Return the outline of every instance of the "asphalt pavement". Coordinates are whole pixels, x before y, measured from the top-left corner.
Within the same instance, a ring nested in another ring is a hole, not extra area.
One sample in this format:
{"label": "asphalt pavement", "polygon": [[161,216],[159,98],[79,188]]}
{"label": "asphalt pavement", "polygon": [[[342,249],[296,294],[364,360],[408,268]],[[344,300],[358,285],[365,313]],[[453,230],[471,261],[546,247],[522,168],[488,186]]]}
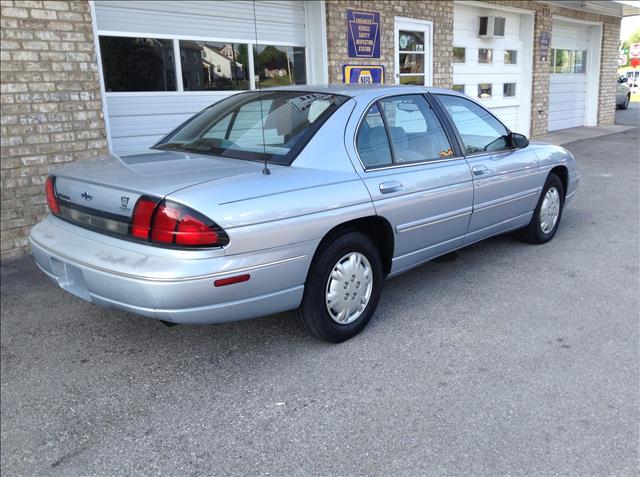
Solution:
{"label": "asphalt pavement", "polygon": [[578,160],[583,179],[574,202],[566,209],[556,239],[542,247],[523,244],[510,235],[494,238],[447,256],[387,282],[375,318],[360,336],[337,346],[308,339],[291,312],[227,325],[166,327],[157,321],[97,308],[59,290],[38,271],[29,257],[2,264],[1,349],[1,475],[417,475],[638,475],[639,461],[639,189],[638,128],[619,134],[566,144]]}
{"label": "asphalt pavement", "polygon": [[615,124],[621,125],[636,126],[640,126],[640,101],[630,102],[628,109],[624,110],[616,110],[615,115]]}

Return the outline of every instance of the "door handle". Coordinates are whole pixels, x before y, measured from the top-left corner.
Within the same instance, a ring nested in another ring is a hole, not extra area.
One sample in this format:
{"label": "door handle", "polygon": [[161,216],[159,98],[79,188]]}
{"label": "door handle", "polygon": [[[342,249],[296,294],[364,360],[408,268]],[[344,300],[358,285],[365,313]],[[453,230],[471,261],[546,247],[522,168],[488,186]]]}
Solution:
{"label": "door handle", "polygon": [[397,181],[391,181],[387,182],[384,182],[379,185],[379,189],[382,194],[386,194],[401,191],[403,187],[401,183]]}
{"label": "door handle", "polygon": [[489,170],[486,165],[477,165],[472,168],[473,175],[478,176],[488,174]]}

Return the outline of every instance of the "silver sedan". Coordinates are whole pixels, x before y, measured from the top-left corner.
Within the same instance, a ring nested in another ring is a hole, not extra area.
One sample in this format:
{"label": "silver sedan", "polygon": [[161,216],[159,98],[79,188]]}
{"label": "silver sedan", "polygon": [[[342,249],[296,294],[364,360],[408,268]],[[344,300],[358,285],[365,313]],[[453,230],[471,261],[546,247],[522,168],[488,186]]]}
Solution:
{"label": "silver sedan", "polygon": [[30,240],[34,257],[40,269],[64,290],[97,305],[116,308],[172,323],[206,324],[244,319],[295,309],[303,326],[315,337],[334,342],[345,341],[363,329],[375,312],[385,278],[392,277],[446,253],[494,235],[518,229],[525,242],[541,244],[554,238],[565,204],[574,196],[579,177],[572,154],[559,147],[529,143],[526,137],[509,131],[494,115],[472,99],[452,91],[414,86],[374,87],[292,87],[236,94],[207,108],[174,130],[145,154],[84,161],[59,169],[47,179],[45,190],[51,214],[31,230]]}

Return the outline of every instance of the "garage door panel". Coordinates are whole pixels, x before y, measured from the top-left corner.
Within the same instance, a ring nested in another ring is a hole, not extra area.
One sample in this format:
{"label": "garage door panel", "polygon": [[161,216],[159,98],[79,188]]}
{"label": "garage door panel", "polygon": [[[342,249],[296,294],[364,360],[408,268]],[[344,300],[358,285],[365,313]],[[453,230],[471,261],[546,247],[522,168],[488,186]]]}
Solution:
{"label": "garage door panel", "polygon": [[584,98],[587,90],[586,85],[586,81],[581,82],[577,82],[574,84],[569,83],[561,84],[555,84],[552,80],[550,83],[550,94],[553,95],[555,94],[558,95],[557,99],[561,101],[565,95],[576,97],[580,96]]}
{"label": "garage door panel", "polygon": [[163,135],[148,135],[146,136],[139,136],[123,138],[119,139],[118,147],[114,152],[121,156],[128,155],[132,155],[156,151],[149,148],[165,136]]}
{"label": "garage door panel", "polygon": [[510,130],[514,131],[517,127],[517,106],[512,106],[514,107],[491,108],[492,113],[496,115]]}
{"label": "garage door panel", "polygon": [[565,109],[563,110],[555,111],[549,113],[549,117],[552,121],[573,120],[580,120],[583,116],[581,115],[579,110],[573,109]]}
{"label": "garage door panel", "polygon": [[[306,5],[304,1],[270,0],[245,0],[218,2],[187,0],[181,1],[156,0],[138,1],[112,0],[94,0],[96,23],[100,34],[107,35],[120,34],[124,36],[155,35],[162,37],[172,36],[178,39],[201,39],[226,43],[234,42],[247,44],[255,40],[257,34],[259,41],[265,44],[305,46],[306,40]],[[105,93],[106,109],[112,149],[118,154],[130,154],[141,153],[191,116],[206,107],[239,91],[198,91],[136,92],[131,91],[120,93]]]}
{"label": "garage door panel", "polygon": [[563,103],[570,103],[579,105],[584,106],[585,104],[586,90],[583,88],[571,91],[555,91],[549,94],[553,100],[553,104],[550,106],[550,110],[554,110],[556,106],[560,107]]}
{"label": "garage door panel", "polygon": [[584,121],[582,117],[578,118],[557,120],[549,120],[549,131],[578,127],[584,126]]}
{"label": "garage door panel", "polygon": [[203,109],[213,104],[223,98],[230,96],[234,92],[222,92],[218,93],[206,94],[199,93],[193,94],[149,95],[151,94],[118,96],[108,96],[108,102],[109,116],[114,117],[138,115],[190,114]]}
{"label": "garage door panel", "polygon": [[[587,105],[586,101],[587,89],[587,75],[583,73],[553,73],[550,75],[549,98],[548,127],[549,131],[567,128],[584,126],[586,122],[586,115]],[[553,19],[551,49],[563,49],[577,51],[588,51],[590,34],[589,26]]]}
{"label": "garage door panel", "polygon": [[[150,0],[137,2],[117,0],[95,0],[97,27],[104,31],[142,31],[146,33],[198,36],[209,38],[218,37],[227,40],[249,40],[255,38],[257,29],[258,38],[263,41],[278,41],[304,44],[305,8],[302,1],[258,1],[254,3],[246,0],[230,2],[217,2]],[[257,24],[254,24],[254,5]]]}
{"label": "garage door panel", "polygon": [[567,95],[555,100],[552,108],[550,108],[550,112],[558,111],[568,109],[578,110],[581,111],[586,106],[585,99],[585,95],[581,95],[575,96]]}
{"label": "garage door panel", "polygon": [[478,82],[483,82],[479,76],[481,74],[499,75],[500,79],[504,79],[505,82],[518,81],[521,79],[521,69],[516,65],[499,65],[495,64],[491,65],[479,64],[474,64],[472,68],[468,65],[454,65],[453,71],[455,75],[465,75],[471,78],[478,78]]}
{"label": "garage door panel", "polygon": [[[492,98],[479,99],[483,105],[489,109],[510,129],[517,130],[520,122],[527,116],[528,112],[521,103],[529,92],[523,90],[525,82],[522,76],[523,65],[530,61],[530,52],[523,49],[521,14],[503,11],[498,8],[485,8],[454,2],[454,19],[453,46],[466,48],[466,62],[453,64],[453,85],[464,85],[466,94],[478,100],[478,85],[488,83],[492,85]],[[485,39],[478,38],[478,27],[479,17],[492,15],[505,17],[505,38]],[[493,50],[493,63],[480,65],[477,61],[479,48],[488,48]],[[513,65],[503,65],[504,50],[517,50],[517,63]],[[504,83],[516,83],[516,96],[503,98],[503,87]]]}
{"label": "garage door panel", "polygon": [[494,40],[492,41],[519,40],[520,34],[520,16],[514,13],[501,11],[493,11],[486,9],[479,9],[464,5],[456,4],[454,7],[454,41],[456,41],[458,36],[463,36],[458,34],[466,33],[467,35],[477,39],[478,27],[478,16],[492,15],[501,16],[506,18],[505,31],[505,38],[502,40]]}

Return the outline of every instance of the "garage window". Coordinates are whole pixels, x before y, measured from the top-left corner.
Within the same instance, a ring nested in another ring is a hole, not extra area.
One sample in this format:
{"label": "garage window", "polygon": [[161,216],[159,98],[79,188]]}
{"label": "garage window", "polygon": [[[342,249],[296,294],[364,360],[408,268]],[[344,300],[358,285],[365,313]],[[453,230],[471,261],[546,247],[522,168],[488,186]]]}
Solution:
{"label": "garage window", "polygon": [[[99,40],[106,93],[134,92],[163,92],[247,90],[259,87],[306,84],[306,48],[301,46],[255,45],[222,41],[198,41],[179,39],[163,39],[146,37],[103,36]],[[249,71],[249,54],[253,50],[254,74]]]}
{"label": "garage window", "polygon": [[586,73],[586,57],[587,51],[575,51],[575,61],[573,67],[573,73]]}
{"label": "garage window", "polygon": [[483,63],[488,64],[492,63],[492,49],[480,48],[478,51],[478,63]]}
{"label": "garage window", "polygon": [[306,84],[305,47],[299,47],[282,46],[270,45],[258,45],[254,50],[254,71],[258,86],[263,87]]}
{"label": "garage window", "polygon": [[514,97],[516,94],[516,83],[504,83],[503,86],[503,97]]}
{"label": "garage window", "polygon": [[452,90],[457,92],[464,93],[465,91],[465,85],[463,84],[455,84],[452,86]]}
{"label": "garage window", "polygon": [[504,64],[517,64],[517,50],[505,50],[504,53]]}
{"label": "garage window", "polygon": [[486,83],[482,84],[478,84],[478,98],[483,99],[490,99],[492,96],[492,84]]}
{"label": "garage window", "polygon": [[551,49],[551,62],[550,73],[586,73],[586,63],[587,51],[581,50],[555,49]]}
{"label": "garage window", "polygon": [[249,90],[249,78],[247,45],[243,44],[212,42],[191,41],[179,40],[183,85],[185,91],[220,90]]}
{"label": "garage window", "polygon": [[463,47],[454,47],[453,50],[453,62],[456,63],[465,63],[466,59],[466,49]]}
{"label": "garage window", "polygon": [[149,38],[140,38],[101,36],[100,41],[100,47],[106,92],[176,91],[176,86],[174,53],[172,40]]}

